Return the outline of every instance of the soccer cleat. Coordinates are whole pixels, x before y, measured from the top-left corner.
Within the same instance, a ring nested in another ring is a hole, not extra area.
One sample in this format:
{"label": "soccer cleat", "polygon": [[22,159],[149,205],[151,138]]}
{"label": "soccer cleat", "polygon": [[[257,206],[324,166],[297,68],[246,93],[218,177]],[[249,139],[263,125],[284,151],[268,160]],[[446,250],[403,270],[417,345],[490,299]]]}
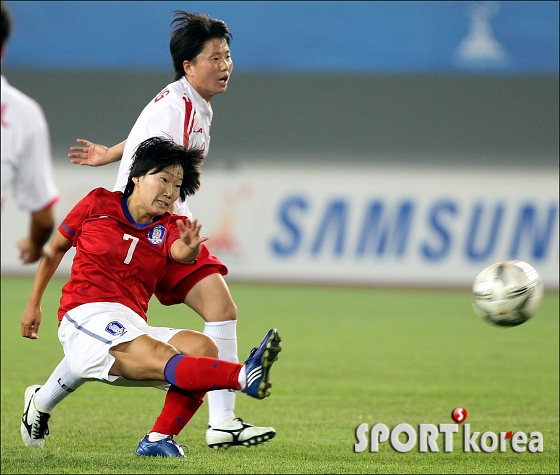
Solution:
{"label": "soccer cleat", "polygon": [[263,399],[269,396],[271,384],[269,380],[269,374],[272,364],[278,359],[278,354],[281,350],[280,343],[281,339],[276,329],[272,329],[266,335],[257,348],[253,348],[247,360],[244,362],[245,366],[247,382],[246,386],[242,391],[251,396],[259,399]]}
{"label": "soccer cleat", "polygon": [[185,452],[182,445],[180,445],[170,437],[154,442],[150,442],[147,434],[140,442],[136,450],[136,455],[143,456],[151,456],[155,457],[159,456],[164,457],[185,457]]}
{"label": "soccer cleat", "polygon": [[45,436],[49,434],[48,424],[51,414],[36,410],[34,403],[35,393],[42,387],[39,385],[32,385],[27,388],[24,395],[24,411],[21,422],[20,429],[21,435],[24,442],[27,447],[44,447],[45,441]]}
{"label": "soccer cleat", "polygon": [[214,448],[226,448],[237,445],[248,446],[258,445],[272,439],[276,433],[272,427],[259,427],[246,423],[239,417],[234,419],[229,419],[220,425],[213,427],[209,425],[206,434],[206,441],[209,447]]}

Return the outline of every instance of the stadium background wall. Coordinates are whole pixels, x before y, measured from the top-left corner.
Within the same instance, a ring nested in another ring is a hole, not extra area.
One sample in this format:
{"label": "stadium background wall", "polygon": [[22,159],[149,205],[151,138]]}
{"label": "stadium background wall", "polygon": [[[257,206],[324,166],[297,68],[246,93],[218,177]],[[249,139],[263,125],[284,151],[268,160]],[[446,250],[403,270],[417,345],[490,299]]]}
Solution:
{"label": "stadium background wall", "polygon": [[[558,170],[559,144],[559,80],[557,75],[519,76],[477,75],[379,75],[238,73],[234,71],[227,93],[213,99],[212,145],[205,167],[234,167],[241,162],[263,161],[314,164],[321,166],[336,163],[419,165],[453,165],[523,167]],[[78,137],[109,145],[117,143],[124,139],[144,105],[172,80],[171,72],[98,71],[3,69],[3,74],[15,85],[42,104],[50,125],[54,155],[57,160],[65,160],[68,149]]]}

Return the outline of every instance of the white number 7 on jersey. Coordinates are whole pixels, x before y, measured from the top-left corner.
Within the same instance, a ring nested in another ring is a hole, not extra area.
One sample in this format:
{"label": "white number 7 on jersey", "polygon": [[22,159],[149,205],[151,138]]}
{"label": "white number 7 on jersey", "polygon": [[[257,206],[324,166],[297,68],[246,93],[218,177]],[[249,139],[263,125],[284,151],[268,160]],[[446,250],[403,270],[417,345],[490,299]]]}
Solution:
{"label": "white number 7 on jersey", "polygon": [[123,236],[123,240],[132,240],[128,252],[124,261],[125,264],[129,264],[131,260],[136,246],[139,240],[139,238],[130,235],[125,233]]}

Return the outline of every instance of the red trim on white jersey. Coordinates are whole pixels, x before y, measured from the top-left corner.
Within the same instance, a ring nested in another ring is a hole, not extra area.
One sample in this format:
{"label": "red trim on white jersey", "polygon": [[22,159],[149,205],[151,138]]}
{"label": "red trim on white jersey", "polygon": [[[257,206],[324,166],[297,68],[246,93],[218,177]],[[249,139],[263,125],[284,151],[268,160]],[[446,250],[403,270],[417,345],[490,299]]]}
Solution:
{"label": "red trim on white jersey", "polygon": [[41,211],[47,210],[52,207],[58,202],[60,198],[58,196],[56,197],[44,207]]}
{"label": "red trim on white jersey", "polygon": [[185,104],[185,118],[184,125],[183,142],[183,146],[187,146],[189,138],[192,132],[194,125],[196,113],[196,109],[193,109],[193,105],[189,98],[184,95],[183,100]]}

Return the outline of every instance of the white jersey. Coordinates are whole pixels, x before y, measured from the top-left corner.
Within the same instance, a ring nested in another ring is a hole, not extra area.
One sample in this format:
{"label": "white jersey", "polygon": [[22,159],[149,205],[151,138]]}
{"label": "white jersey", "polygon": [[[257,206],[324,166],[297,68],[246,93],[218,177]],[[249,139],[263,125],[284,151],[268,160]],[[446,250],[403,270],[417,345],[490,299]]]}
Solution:
{"label": "white jersey", "polygon": [[[127,139],[120,165],[116,182],[113,191],[124,191],[127,183],[134,153],[138,145],[146,139],[156,136],[168,136],[176,143],[184,146],[201,148],[205,157],[207,155],[210,142],[210,131],[213,112],[210,104],[199,95],[190,85],[185,77],[166,86],[144,109],[133,126]],[[193,218],[186,203],[178,201],[176,207],[176,213]]]}
{"label": "white jersey", "polygon": [[20,208],[31,212],[40,211],[49,207],[58,200],[58,191],[55,184],[53,170],[48,126],[42,110],[38,103],[8,83],[4,76],[1,76],[1,199],[3,204],[10,187],[17,203]]}

